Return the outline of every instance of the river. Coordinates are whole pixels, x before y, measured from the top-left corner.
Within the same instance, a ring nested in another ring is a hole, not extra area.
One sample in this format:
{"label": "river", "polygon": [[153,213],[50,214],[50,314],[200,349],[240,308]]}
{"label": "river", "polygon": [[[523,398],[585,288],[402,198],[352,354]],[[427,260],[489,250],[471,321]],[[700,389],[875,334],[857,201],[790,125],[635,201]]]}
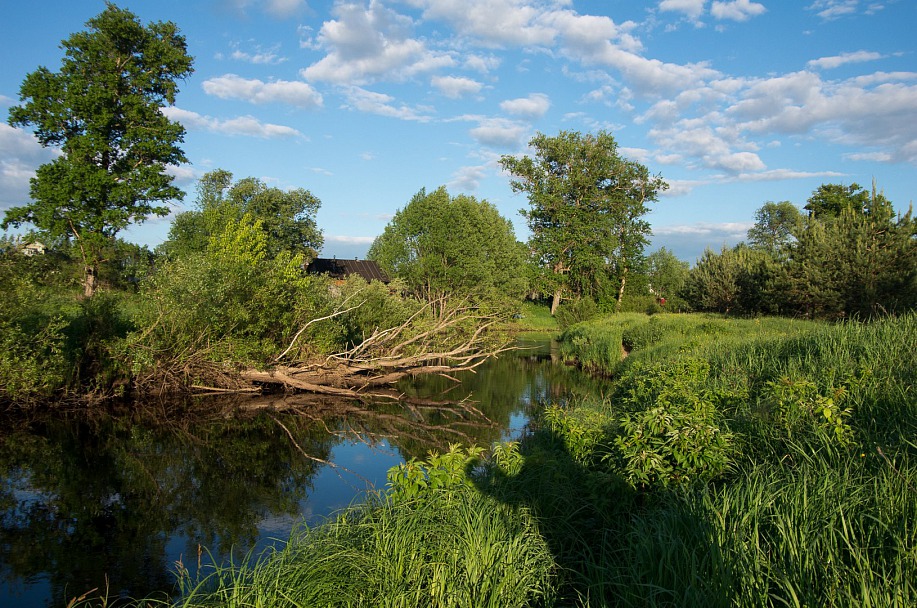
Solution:
{"label": "river", "polygon": [[490,361],[473,373],[462,373],[460,384],[442,377],[425,377],[399,386],[413,404],[373,404],[313,397],[224,396],[179,403],[145,402],[104,412],[82,410],[7,419],[0,432],[0,606],[39,607],[64,605],[85,592],[108,590],[109,598],[134,598],[173,591],[178,562],[194,571],[200,563],[244,558],[285,540],[296,525],[314,525],[376,489],[384,488],[389,467],[455,443],[490,446],[492,442],[516,438],[524,433],[534,407],[602,392],[604,384],[554,360],[548,339],[520,339],[522,349]]}

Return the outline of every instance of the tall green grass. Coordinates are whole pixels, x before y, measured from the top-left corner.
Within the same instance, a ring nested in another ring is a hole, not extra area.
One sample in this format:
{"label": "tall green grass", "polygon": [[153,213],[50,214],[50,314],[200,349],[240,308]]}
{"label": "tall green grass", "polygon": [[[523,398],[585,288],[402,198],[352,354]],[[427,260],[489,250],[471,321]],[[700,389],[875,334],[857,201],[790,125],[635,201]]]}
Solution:
{"label": "tall green grass", "polygon": [[[443,456],[432,455],[429,462],[395,469],[390,476],[393,481],[391,491],[346,511],[324,526],[294,532],[289,544],[261,558],[238,566],[218,567],[209,575],[198,579],[182,578],[182,597],[175,605],[184,608],[211,607],[290,606],[491,607],[496,608],[552,604],[554,560],[528,507],[506,504],[475,490],[469,480],[474,459],[454,450]],[[420,478],[412,473],[422,471]]]}
{"label": "tall green grass", "polygon": [[732,320],[700,315],[618,315],[567,329],[566,355],[615,378],[612,394],[571,405],[548,405],[523,443],[498,445],[486,462],[480,449],[458,449],[392,470],[390,491],[323,526],[294,533],[289,544],[259,561],[218,569],[202,580],[183,579],[183,594],[174,606],[604,606],[753,607],[764,606],[901,607],[917,605],[917,358],[917,315],[860,323],[831,324],[783,319]]}

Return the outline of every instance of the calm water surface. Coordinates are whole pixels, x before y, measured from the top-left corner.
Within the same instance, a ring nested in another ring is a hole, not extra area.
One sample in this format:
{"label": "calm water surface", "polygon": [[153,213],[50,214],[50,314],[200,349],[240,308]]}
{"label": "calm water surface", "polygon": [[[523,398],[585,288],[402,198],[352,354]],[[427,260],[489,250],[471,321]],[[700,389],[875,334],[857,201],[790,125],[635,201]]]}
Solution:
{"label": "calm water surface", "polygon": [[602,392],[603,383],[553,361],[548,340],[521,342],[527,349],[492,360],[473,374],[464,374],[460,385],[443,378],[425,378],[399,387],[414,403],[366,405],[350,401],[299,397],[293,398],[237,397],[201,400],[179,406],[145,402],[122,414],[74,412],[60,417],[7,420],[0,428],[0,606],[42,607],[61,606],[91,589],[108,590],[110,597],[143,597],[155,592],[173,593],[176,565],[179,561],[194,572],[198,563],[255,554],[288,538],[294,526],[316,523],[386,483],[386,470],[399,463],[455,443],[486,445],[522,435],[534,406]]}

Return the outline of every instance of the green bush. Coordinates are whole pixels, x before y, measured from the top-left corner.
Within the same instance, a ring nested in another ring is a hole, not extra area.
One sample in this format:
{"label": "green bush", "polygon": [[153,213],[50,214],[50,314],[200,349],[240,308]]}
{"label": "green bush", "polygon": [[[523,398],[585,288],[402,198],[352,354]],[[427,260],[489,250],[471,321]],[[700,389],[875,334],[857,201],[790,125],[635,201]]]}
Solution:
{"label": "green bush", "polygon": [[582,298],[561,304],[557,309],[555,316],[558,325],[561,330],[565,330],[578,323],[593,319],[599,315],[598,305],[590,298]]}

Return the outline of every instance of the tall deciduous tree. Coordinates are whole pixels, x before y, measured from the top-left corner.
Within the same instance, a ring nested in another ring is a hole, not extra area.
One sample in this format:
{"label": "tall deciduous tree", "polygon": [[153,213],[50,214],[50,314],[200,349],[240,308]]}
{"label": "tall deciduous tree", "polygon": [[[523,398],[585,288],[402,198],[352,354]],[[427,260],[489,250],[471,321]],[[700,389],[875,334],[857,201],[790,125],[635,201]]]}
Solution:
{"label": "tall deciduous tree", "polygon": [[229,222],[240,221],[246,214],[260,222],[259,227],[265,233],[269,256],[274,256],[282,250],[312,258],[322,246],[324,239],[315,217],[322,202],[309,191],[302,188],[287,190],[267,186],[256,178],[244,178],[233,184],[233,174],[224,170],[215,170],[204,175],[198,184],[197,209],[178,214],[171,226],[168,239],[162,246],[162,251],[170,257],[181,257],[206,250],[211,238],[219,234]]}
{"label": "tall deciduous tree", "polygon": [[776,256],[784,251],[792,241],[795,233],[801,226],[802,216],[798,208],[791,201],[768,202],[755,212],[755,224],[747,233],[749,242],[753,247],[767,251]]}
{"label": "tall deciduous tree", "polygon": [[399,210],[370,248],[368,257],[378,262],[387,272],[404,280],[418,294],[433,302],[447,295],[486,297],[498,296],[519,297],[526,289],[524,248],[516,239],[511,225],[490,203],[463,195],[451,197],[444,186],[428,194],[422,188],[403,209]]}
{"label": "tall deciduous tree", "polygon": [[185,129],[162,114],[161,106],[174,103],[178,88],[176,82],[192,73],[192,58],[187,54],[185,39],[172,22],[158,22],[143,26],[134,14],[110,4],[102,13],[87,22],[88,30],[74,34],[62,42],[65,53],[59,73],[41,67],[26,76],[20,90],[20,105],[10,109],[10,125],[32,127],[41,145],[60,148],[61,154],[55,160],[40,167],[31,182],[31,203],[8,210],[2,227],[31,223],[52,238],[73,239],[81,252],[85,268],[84,293],[88,297],[95,291],[97,270],[103,249],[131,222],[142,222],[151,215],[164,216],[170,210],[162,203],[183,197],[183,192],[172,184],[173,177],[166,173],[167,166],[187,162],[178,144],[182,143]]}
{"label": "tall deciduous tree", "polygon": [[534,157],[503,156],[500,161],[503,168],[516,178],[510,182],[514,191],[528,193],[530,208],[522,211],[531,231],[530,245],[540,264],[549,269],[553,284],[552,314],[566,291],[579,295],[591,293],[603,277],[610,275],[616,284],[618,306],[623,296],[629,271],[642,254],[651,226],[642,218],[648,210],[647,204],[657,200],[658,193],[668,187],[660,176],[652,176],[644,165],[621,157],[613,135],[603,131],[596,135],[562,131],[554,138],[539,133],[529,142],[535,153]]}

